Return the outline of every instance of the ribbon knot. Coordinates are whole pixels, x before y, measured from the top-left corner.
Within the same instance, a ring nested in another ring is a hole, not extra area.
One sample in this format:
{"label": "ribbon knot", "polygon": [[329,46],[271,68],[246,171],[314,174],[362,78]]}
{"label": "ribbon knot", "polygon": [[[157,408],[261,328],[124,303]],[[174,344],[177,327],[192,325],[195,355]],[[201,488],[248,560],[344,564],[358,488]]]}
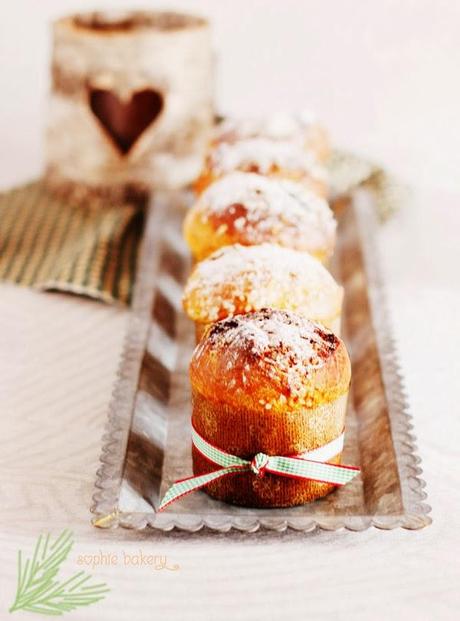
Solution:
{"label": "ribbon knot", "polygon": [[196,450],[207,459],[220,468],[204,474],[190,477],[175,482],[166,492],[158,508],[160,512],[172,502],[221,478],[233,474],[245,472],[251,472],[261,478],[267,472],[278,476],[317,481],[336,485],[344,485],[353,479],[359,472],[359,468],[328,463],[328,460],[341,452],[343,447],[343,432],[339,437],[323,446],[303,454],[291,456],[269,456],[263,453],[257,453],[252,460],[246,460],[238,456],[227,453],[207,441],[192,426],[192,442]]}
{"label": "ribbon knot", "polygon": [[265,473],[265,470],[269,462],[269,456],[263,453],[257,453],[254,457],[250,463],[250,469],[255,475],[259,477],[263,477]]}

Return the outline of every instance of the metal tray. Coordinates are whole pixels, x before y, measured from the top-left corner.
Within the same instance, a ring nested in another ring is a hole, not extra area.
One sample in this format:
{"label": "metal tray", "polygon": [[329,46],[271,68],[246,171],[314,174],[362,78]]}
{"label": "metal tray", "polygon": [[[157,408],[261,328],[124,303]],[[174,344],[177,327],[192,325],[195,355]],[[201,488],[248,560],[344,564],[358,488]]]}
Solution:
{"label": "metal tray", "polygon": [[345,288],[344,325],[343,335],[351,356],[353,376],[348,408],[344,463],[361,466],[361,474],[349,484],[323,499],[298,507],[282,509],[249,509],[231,506],[211,499],[202,492],[196,492],[170,505],[164,512],[157,514],[155,508],[167,488],[174,480],[192,475],[190,443],[190,399],[188,377],[188,364],[194,344],[193,324],[183,315],[181,304],[182,287],[190,269],[189,254],[181,237],[181,223],[192,196],[185,192],[159,194],[151,201],[140,256],[131,318],[110,410],[93,500],[94,526],[107,528],[119,526],[137,529],[149,527],[166,531],[174,528],[196,532],[204,527],[217,531],[239,530],[253,532],[261,528],[283,531],[288,528],[300,531],[349,529],[358,531],[369,527],[418,529],[430,524],[429,507],[422,502],[425,497],[419,459],[414,453],[414,443],[394,347],[388,324],[381,279],[375,255],[376,220],[370,191],[361,189],[339,202],[339,231],[333,273]]}

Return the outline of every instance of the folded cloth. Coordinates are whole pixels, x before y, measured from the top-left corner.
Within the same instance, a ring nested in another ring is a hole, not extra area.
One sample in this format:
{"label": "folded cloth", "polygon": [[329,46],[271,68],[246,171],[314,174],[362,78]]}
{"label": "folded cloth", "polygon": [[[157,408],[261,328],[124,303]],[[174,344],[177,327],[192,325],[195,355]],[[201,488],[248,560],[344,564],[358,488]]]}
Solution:
{"label": "folded cloth", "polygon": [[143,209],[138,205],[126,203],[110,204],[100,198],[82,201],[55,194],[46,187],[43,181],[39,180],[0,194],[0,279],[45,290],[55,290],[89,296],[109,303],[118,302],[129,305],[135,274],[138,249],[143,227]]}

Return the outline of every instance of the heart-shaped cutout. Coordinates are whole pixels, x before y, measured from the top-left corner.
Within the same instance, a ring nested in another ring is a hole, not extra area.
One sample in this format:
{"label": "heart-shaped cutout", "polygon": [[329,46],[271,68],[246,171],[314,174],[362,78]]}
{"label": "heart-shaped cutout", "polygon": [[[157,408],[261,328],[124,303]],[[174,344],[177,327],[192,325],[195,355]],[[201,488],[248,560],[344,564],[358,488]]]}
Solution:
{"label": "heart-shaped cutout", "polygon": [[121,153],[125,155],[144,131],[158,116],[163,108],[163,98],[161,94],[151,89],[145,89],[133,93],[130,100],[125,102],[120,100],[115,94],[108,90],[91,88],[89,94],[90,108]]}

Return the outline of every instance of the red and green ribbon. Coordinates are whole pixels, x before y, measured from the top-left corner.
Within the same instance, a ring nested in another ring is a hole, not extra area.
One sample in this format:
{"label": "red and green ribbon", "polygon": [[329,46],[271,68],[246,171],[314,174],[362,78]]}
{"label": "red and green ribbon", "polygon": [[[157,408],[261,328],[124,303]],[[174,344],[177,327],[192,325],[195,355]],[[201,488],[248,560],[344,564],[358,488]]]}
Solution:
{"label": "red and green ribbon", "polygon": [[257,453],[252,460],[246,460],[223,451],[208,442],[192,427],[192,443],[199,452],[209,460],[222,468],[203,475],[190,477],[177,481],[168,489],[159,506],[158,511],[164,510],[166,506],[184,496],[228,475],[249,470],[256,476],[262,477],[266,472],[280,476],[316,481],[341,486],[352,480],[359,472],[359,468],[328,463],[327,461],[342,451],[343,446],[344,434],[327,444],[317,449],[299,455],[289,456],[272,456],[261,453]]}

